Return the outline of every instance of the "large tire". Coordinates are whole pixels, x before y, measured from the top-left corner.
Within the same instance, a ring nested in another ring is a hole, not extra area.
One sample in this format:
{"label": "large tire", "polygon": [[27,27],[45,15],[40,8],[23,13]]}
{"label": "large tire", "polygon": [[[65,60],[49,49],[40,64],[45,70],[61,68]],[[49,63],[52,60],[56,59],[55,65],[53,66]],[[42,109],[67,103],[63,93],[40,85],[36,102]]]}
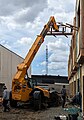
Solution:
{"label": "large tire", "polygon": [[17,101],[12,99],[12,95],[10,91],[10,106],[16,108],[17,106]]}
{"label": "large tire", "polygon": [[18,107],[17,106],[17,101],[12,99],[10,101],[10,106],[14,108]]}
{"label": "large tire", "polygon": [[34,110],[40,110],[41,108],[41,95],[40,91],[34,91],[33,96],[34,106]]}

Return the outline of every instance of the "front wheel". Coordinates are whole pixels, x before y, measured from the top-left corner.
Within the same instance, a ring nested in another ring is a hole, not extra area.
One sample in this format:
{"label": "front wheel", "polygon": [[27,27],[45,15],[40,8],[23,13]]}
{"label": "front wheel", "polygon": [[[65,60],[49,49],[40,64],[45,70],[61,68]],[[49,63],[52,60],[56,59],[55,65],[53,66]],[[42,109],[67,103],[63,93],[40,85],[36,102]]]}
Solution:
{"label": "front wheel", "polygon": [[12,99],[10,101],[10,106],[16,108],[17,106],[17,101]]}
{"label": "front wheel", "polygon": [[41,95],[40,91],[35,91],[33,94],[34,106],[34,110],[40,110],[41,108]]}
{"label": "front wheel", "polygon": [[17,106],[17,101],[12,99],[12,94],[10,92],[10,106],[16,108]]}

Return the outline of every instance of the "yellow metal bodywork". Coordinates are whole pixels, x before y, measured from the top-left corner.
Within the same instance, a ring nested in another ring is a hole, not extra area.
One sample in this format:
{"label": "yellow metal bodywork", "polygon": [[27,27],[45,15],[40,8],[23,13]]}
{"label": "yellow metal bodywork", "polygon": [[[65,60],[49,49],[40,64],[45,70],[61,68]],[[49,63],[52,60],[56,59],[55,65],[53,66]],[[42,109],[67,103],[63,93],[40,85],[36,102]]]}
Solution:
{"label": "yellow metal bodywork", "polygon": [[50,96],[49,91],[45,89],[38,86],[34,87],[37,88],[41,91],[42,91],[45,97],[50,98]]}
{"label": "yellow metal bodywork", "polygon": [[[35,56],[44,40],[45,36],[46,36],[48,31],[50,30],[50,26],[52,26],[55,31],[58,31],[58,26],[56,24],[56,20],[55,22],[54,16],[51,16],[49,21],[48,22],[44,27],[41,33],[40,32],[40,36],[39,34],[36,39],[28,53],[23,62],[17,66],[17,71],[12,81],[12,99],[20,101],[27,101],[31,98],[30,97],[29,95],[32,90],[32,88],[28,88],[27,82],[26,81],[24,77],[25,77],[26,72]],[[49,98],[49,94],[48,90],[47,90],[40,88],[39,88],[42,92],[43,90],[44,96],[45,96]],[[26,87],[23,87],[24,86]]]}

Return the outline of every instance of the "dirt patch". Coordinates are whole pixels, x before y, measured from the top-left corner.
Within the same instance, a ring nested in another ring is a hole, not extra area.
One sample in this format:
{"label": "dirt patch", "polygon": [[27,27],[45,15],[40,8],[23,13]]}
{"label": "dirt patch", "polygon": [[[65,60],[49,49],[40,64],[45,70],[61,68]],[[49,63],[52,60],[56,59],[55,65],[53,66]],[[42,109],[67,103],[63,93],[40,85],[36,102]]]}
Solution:
{"label": "dirt patch", "polygon": [[54,120],[54,116],[57,115],[67,115],[69,114],[65,111],[63,109],[60,105],[60,107],[55,107],[47,108],[46,110],[44,109],[37,111],[32,110],[32,108],[30,108],[30,106],[23,107],[17,108],[16,109],[12,108],[11,107],[10,112],[3,112],[3,108],[4,107],[0,106],[0,120]]}

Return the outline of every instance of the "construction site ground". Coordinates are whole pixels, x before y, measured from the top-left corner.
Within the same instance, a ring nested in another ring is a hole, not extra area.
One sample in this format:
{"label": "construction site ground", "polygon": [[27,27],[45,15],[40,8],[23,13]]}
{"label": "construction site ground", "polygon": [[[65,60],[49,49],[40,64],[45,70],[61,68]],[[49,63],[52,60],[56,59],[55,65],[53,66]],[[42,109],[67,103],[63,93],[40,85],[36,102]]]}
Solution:
{"label": "construction site ground", "polygon": [[[71,108],[69,107],[74,107],[72,106],[66,106],[66,107],[65,111],[61,106],[57,107],[52,107],[45,109],[40,110],[38,111],[34,111],[29,105],[23,106],[19,106],[21,107],[14,109],[16,108],[11,108],[9,112],[3,112],[3,107],[4,106],[0,105],[0,120],[54,120],[56,119],[53,117],[57,116],[62,115],[68,116],[69,113],[68,113],[66,109]],[[82,119],[83,118],[79,119],[82,120]]]}

